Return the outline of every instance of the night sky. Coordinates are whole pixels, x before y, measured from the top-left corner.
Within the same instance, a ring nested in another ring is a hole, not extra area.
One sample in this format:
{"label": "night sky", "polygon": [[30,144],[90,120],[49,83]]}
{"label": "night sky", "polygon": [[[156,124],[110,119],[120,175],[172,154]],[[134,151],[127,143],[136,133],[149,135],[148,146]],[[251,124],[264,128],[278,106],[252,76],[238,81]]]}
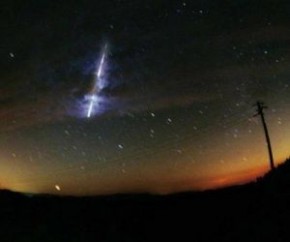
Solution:
{"label": "night sky", "polygon": [[[2,0],[0,6],[1,18],[0,81],[0,187],[24,192],[87,195],[135,192],[167,193],[188,190],[200,190],[244,182],[255,178],[269,169],[268,155],[262,125],[259,117],[252,118],[256,111],[254,105],[259,99],[268,106],[264,113],[268,124],[276,165],[286,159],[290,153],[290,3],[276,0],[252,1],[248,0],[222,1],[198,0],[186,1],[136,0],[62,1],[40,0],[30,1]],[[94,105],[91,118],[86,117],[97,71],[105,45],[107,45],[103,73],[104,86],[98,93],[98,102]]]}

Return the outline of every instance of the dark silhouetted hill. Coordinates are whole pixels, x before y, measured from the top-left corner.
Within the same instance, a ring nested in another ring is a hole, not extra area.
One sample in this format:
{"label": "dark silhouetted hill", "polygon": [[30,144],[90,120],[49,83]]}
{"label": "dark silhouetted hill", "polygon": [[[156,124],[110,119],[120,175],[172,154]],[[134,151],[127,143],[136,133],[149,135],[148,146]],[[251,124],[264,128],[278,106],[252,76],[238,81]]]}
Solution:
{"label": "dark silhouetted hill", "polygon": [[267,173],[262,177],[257,180],[258,184],[263,186],[266,189],[276,193],[289,192],[290,188],[290,159],[287,159],[285,162],[277,166],[274,170],[270,171]]}
{"label": "dark silhouetted hill", "polygon": [[255,182],[244,185],[203,192],[191,192],[162,196],[142,194],[122,195],[95,197],[84,197],[28,196],[3,190],[0,195],[0,241],[46,242],[71,241],[69,242],[114,241],[134,242],[143,241],[246,241],[290,241],[290,163],[288,159],[287,161]]}

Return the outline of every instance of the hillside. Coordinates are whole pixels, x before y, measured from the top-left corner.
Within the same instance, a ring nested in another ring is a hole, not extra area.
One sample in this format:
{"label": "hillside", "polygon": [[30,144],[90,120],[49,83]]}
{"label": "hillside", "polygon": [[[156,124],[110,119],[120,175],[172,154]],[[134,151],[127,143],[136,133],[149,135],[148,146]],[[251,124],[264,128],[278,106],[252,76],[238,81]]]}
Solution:
{"label": "hillside", "polygon": [[183,193],[164,196],[156,196],[143,194],[135,195],[122,195],[98,197],[87,197],[79,198],[69,197],[39,196],[29,197],[21,194],[5,191],[0,192],[0,209],[1,241],[51,241],[55,242],[64,241],[170,241],[289,241],[290,237],[289,227],[290,223],[290,191],[289,187],[290,161],[288,160],[274,171],[267,174],[254,183],[217,190],[202,192]]}

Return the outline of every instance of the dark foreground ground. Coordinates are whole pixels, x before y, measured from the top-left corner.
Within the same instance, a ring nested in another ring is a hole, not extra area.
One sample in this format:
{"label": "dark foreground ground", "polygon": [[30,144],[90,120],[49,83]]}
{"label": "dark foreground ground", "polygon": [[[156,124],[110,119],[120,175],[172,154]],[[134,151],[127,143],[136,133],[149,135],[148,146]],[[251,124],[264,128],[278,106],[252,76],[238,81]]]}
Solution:
{"label": "dark foreground ground", "polygon": [[12,241],[43,242],[74,241],[95,242],[110,241],[193,241],[290,241],[290,168],[289,161],[284,167],[267,175],[256,183],[219,190],[199,193],[186,193],[167,196],[135,195],[124,195],[104,197],[77,198],[45,196],[28,197],[23,195],[6,191],[0,192],[0,242]]}

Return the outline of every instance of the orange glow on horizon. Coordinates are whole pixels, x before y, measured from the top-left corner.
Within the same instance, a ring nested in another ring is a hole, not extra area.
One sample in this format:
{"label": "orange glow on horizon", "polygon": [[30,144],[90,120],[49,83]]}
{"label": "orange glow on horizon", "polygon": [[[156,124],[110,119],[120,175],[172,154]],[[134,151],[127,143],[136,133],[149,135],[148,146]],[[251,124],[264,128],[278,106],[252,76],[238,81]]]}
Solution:
{"label": "orange glow on horizon", "polygon": [[222,177],[215,178],[209,181],[208,184],[210,188],[216,188],[246,183],[252,181],[254,181],[259,177],[265,174],[269,169],[267,165],[263,165],[263,166],[256,167],[252,169],[248,169],[234,172]]}

